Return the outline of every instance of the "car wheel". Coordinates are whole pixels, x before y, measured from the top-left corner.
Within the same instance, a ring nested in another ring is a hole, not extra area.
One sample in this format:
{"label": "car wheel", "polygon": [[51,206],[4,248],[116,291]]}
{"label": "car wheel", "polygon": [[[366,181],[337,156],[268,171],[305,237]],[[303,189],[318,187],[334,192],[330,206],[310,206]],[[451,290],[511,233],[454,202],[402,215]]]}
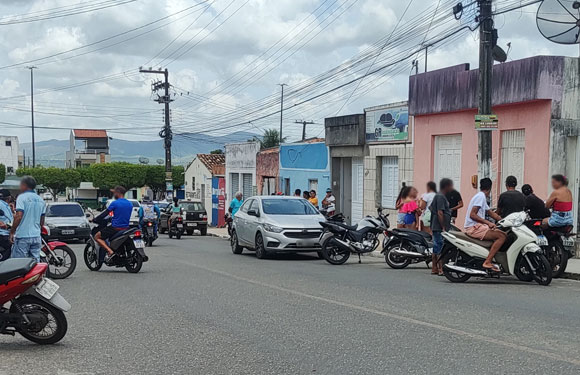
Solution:
{"label": "car wheel", "polygon": [[268,252],[265,248],[264,244],[263,237],[260,232],[256,234],[255,243],[255,249],[256,257],[259,259],[264,259],[268,257]]}
{"label": "car wheel", "polygon": [[206,236],[207,234],[207,227],[202,227],[200,230],[201,237],[202,236]]}
{"label": "car wheel", "polygon": [[230,240],[232,252],[235,254],[242,254],[243,250],[243,247],[239,246],[238,239],[236,231],[232,231],[232,234]]}

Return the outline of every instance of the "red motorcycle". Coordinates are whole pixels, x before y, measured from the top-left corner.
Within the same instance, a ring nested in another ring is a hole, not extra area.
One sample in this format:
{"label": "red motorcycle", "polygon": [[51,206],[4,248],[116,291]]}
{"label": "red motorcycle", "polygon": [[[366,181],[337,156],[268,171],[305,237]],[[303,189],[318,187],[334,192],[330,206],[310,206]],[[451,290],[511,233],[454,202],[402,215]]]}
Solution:
{"label": "red motorcycle", "polygon": [[40,259],[42,263],[47,263],[48,267],[47,274],[50,279],[64,279],[69,277],[73,273],[76,268],[77,260],[74,252],[66,243],[59,241],[49,241],[47,240],[49,233],[47,227],[43,226],[41,230],[42,244],[43,244],[40,255]]}
{"label": "red motorcycle", "polygon": [[[48,264],[38,263],[33,259],[25,258],[18,259],[9,259],[0,263],[0,334],[14,335],[18,333],[30,341],[40,344],[53,344],[61,340],[67,332],[67,320],[64,313],[72,306],[58,293],[59,285],[44,277],[48,267]],[[10,307],[4,307],[10,301]]]}

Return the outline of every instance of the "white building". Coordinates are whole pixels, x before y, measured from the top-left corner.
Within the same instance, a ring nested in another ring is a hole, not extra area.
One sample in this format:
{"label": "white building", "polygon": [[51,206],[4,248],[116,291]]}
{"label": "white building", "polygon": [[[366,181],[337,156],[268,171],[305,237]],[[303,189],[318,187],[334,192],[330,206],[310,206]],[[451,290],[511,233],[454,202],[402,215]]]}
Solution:
{"label": "white building", "polygon": [[256,161],[257,155],[260,150],[260,142],[245,142],[243,143],[235,143],[225,145],[226,183],[226,207],[227,207],[237,191],[241,191],[244,195],[244,199],[251,196],[255,195],[257,191],[256,174]]}
{"label": "white building", "polygon": [[19,144],[18,137],[14,136],[0,136],[0,164],[3,164],[6,168],[6,173],[9,175],[15,174],[15,173],[19,166]]}
{"label": "white building", "polygon": [[224,172],[225,154],[197,154],[196,158],[189,164],[185,170],[184,178],[185,182],[185,197],[188,199],[200,200],[205,207],[208,217],[208,222],[212,223],[213,216],[212,193],[212,178],[223,176]]}
{"label": "white building", "polygon": [[66,168],[73,168],[84,167],[98,163],[106,163],[110,162],[109,138],[105,130],[79,129],[73,129],[70,134],[70,149],[66,153]]}

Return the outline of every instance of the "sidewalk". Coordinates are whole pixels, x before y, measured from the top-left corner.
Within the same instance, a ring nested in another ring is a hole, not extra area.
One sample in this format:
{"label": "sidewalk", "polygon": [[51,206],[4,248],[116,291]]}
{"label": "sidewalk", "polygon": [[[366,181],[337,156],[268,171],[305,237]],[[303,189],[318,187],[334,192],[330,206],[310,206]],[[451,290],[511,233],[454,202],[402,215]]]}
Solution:
{"label": "sidewalk", "polygon": [[566,268],[566,271],[564,275],[565,278],[580,280],[580,259],[576,258],[574,258],[568,260],[568,264]]}
{"label": "sidewalk", "polygon": [[225,228],[208,227],[207,234],[214,237],[218,237],[224,239],[229,239],[227,228],[223,227]]}

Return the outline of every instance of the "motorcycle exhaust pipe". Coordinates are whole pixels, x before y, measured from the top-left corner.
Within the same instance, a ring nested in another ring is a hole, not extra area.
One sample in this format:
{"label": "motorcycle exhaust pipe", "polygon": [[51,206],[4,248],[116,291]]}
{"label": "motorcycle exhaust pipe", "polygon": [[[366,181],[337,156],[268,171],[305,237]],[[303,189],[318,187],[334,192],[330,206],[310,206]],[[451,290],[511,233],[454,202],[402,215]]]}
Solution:
{"label": "motorcycle exhaust pipe", "polygon": [[471,268],[463,267],[452,264],[445,264],[444,267],[445,268],[449,270],[464,273],[475,276],[487,276],[487,274],[485,271],[472,269]]}
{"label": "motorcycle exhaust pipe", "polygon": [[335,238],[332,239],[334,240],[336,245],[344,251],[346,251],[353,252],[354,250],[348,243],[342,240],[335,237]]}
{"label": "motorcycle exhaust pipe", "polygon": [[396,249],[389,250],[397,255],[406,257],[411,258],[423,258],[426,256],[425,255],[420,253],[407,251],[405,250],[396,248]]}

